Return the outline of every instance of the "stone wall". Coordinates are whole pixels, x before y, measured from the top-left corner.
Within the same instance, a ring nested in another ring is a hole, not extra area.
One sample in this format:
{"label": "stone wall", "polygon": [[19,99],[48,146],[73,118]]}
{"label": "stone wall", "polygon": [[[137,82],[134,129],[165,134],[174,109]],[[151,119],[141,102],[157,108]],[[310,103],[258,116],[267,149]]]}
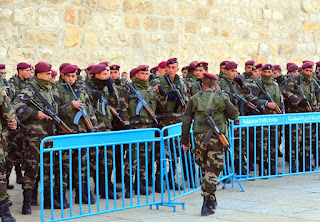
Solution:
{"label": "stone wall", "polygon": [[200,60],[210,62],[209,72],[218,72],[218,64],[223,60],[233,60],[241,64],[250,59],[254,59],[258,62],[284,65],[288,61],[300,63],[305,59],[318,61],[320,50],[320,34],[319,30],[320,18],[320,0],[314,0],[145,0],[23,0],[0,0],[0,63],[5,63],[11,76],[14,72],[15,65],[19,62],[24,61],[34,64],[42,60],[51,63],[56,70],[62,62],[68,62],[76,64],[83,68],[89,65],[104,61],[122,65],[121,71],[127,71],[140,64],[156,65],[161,61],[173,57],[179,57],[181,67],[193,60]]}

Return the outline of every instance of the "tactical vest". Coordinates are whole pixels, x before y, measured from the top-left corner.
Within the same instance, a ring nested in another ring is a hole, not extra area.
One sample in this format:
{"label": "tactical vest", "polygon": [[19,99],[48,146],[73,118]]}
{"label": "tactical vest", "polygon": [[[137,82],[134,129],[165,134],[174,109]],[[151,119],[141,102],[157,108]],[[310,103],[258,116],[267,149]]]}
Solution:
{"label": "tactical vest", "polygon": [[[4,101],[2,93],[2,90],[0,90],[0,106],[2,106]],[[3,118],[1,114],[0,121],[0,133],[2,131],[3,127],[2,123],[4,122],[3,119]]]}
{"label": "tactical vest", "polygon": [[[276,104],[280,107],[282,106],[281,96],[282,94],[278,85],[276,82],[272,81],[272,83],[270,84],[262,82],[262,80],[258,80],[259,84],[264,88],[266,92],[270,94],[270,95],[273,99]],[[266,99],[264,95],[265,94],[260,94],[259,98]]]}
{"label": "tactical vest", "polygon": [[[140,114],[138,116],[136,113],[136,109],[139,103],[138,99],[134,98],[130,98],[128,108],[128,114],[130,117],[130,123],[134,125],[136,125],[153,124],[153,120],[149,115],[143,106],[140,110]],[[156,96],[155,92],[152,87],[149,87],[148,90],[142,90],[142,89],[138,87],[133,83],[133,85],[138,92],[142,95],[146,102],[155,113],[156,107]]]}
{"label": "tactical vest", "polygon": [[21,80],[19,76],[17,75],[16,75],[12,77],[12,81],[14,82],[15,88],[15,97],[17,97],[20,93],[22,89],[26,87],[27,83],[27,82]]}
{"label": "tactical vest", "polygon": [[204,120],[207,116],[211,115],[210,110],[213,110],[214,112],[212,117],[217,124],[222,133],[226,133],[227,125],[227,119],[224,114],[224,109],[225,111],[226,107],[224,100],[228,98],[222,94],[222,91],[210,92],[212,91],[204,91],[199,93],[191,100],[194,114],[194,122],[193,129],[194,133],[198,134],[199,133],[207,132],[210,128],[209,124],[205,123],[206,124],[199,124],[199,121]]}
{"label": "tactical vest", "polygon": [[299,77],[298,75],[297,79],[297,83],[302,89],[307,99],[311,105],[311,106],[316,103],[317,103],[315,93],[315,87],[312,81],[308,83],[304,81],[303,80],[300,75]]}

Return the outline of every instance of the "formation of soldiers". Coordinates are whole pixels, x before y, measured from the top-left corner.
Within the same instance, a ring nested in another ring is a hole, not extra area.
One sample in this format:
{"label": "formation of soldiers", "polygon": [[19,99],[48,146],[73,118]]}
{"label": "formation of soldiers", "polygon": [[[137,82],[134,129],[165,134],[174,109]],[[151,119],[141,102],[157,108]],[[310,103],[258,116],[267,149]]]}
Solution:
{"label": "formation of soldiers", "polygon": [[[10,174],[14,165],[17,177],[15,181],[23,186],[23,199],[22,214],[31,214],[31,205],[37,205],[37,193],[39,178],[39,151],[41,142],[46,136],[69,134],[102,132],[120,130],[138,129],[155,127],[162,128],[169,125],[182,122],[182,134],[181,141],[182,147],[186,152],[190,147],[190,137],[189,133],[192,121],[195,143],[195,161],[202,168],[203,178],[202,188],[204,199],[201,214],[206,215],[214,214],[217,204],[215,193],[220,172],[223,168],[223,154],[226,143],[223,139],[227,131],[228,119],[235,119],[240,115],[258,115],[318,111],[320,100],[319,93],[320,71],[320,62],[316,63],[316,70],[312,61],[304,61],[300,68],[294,63],[287,63],[287,75],[282,74],[281,65],[257,64],[252,60],[245,62],[245,72],[240,74],[236,63],[232,61],[222,61],[219,75],[208,73],[209,66],[207,62],[194,61],[181,69],[182,77],[179,76],[179,64],[177,58],[172,58],[149,70],[149,65],[141,65],[131,70],[128,80],[126,71],[120,76],[120,66],[104,62],[81,69],[76,65],[64,62],[59,68],[59,76],[47,62],[39,62],[34,67],[24,62],[17,64],[17,74],[7,81],[5,65],[0,63],[1,146],[0,203],[0,213],[3,221],[15,221],[8,210],[11,203],[6,189],[14,189],[9,183]],[[93,194],[87,190],[87,169],[76,164],[70,166],[68,161],[63,161],[62,168],[63,175],[58,171],[54,171],[54,208],[70,207],[65,195],[68,185],[69,166],[76,173],[72,179],[75,189],[75,203],[96,203]],[[90,170],[95,182],[99,181],[99,189],[95,192],[102,198],[120,198],[112,183],[113,155],[116,155],[116,160],[121,157],[117,148],[115,154],[109,149],[90,149]],[[125,195],[126,199],[131,197],[130,188],[134,182],[133,189],[143,195],[151,192],[146,181],[145,153],[152,151],[142,143],[139,148],[140,154],[139,181],[137,181],[137,157],[132,150],[131,161],[128,154],[124,156],[124,166],[120,166],[121,161],[116,161],[117,171],[124,167]],[[236,141],[235,148],[235,172],[243,175],[248,172],[245,168],[246,160],[253,169],[254,144],[250,144],[249,159],[246,159],[246,150],[244,141],[241,146]],[[50,191],[50,159],[47,152],[44,156],[44,208],[51,208]],[[305,131],[299,126],[292,126],[292,135],[286,130],[286,141],[300,139],[305,136],[305,142],[310,140],[309,130],[307,124]],[[263,149],[265,154],[261,157],[261,149],[257,149],[257,161],[262,175],[266,173],[268,161],[267,152],[268,142],[264,135]],[[306,143],[304,153],[300,144],[292,143],[292,156],[306,159],[305,164],[310,162],[310,144]],[[160,164],[160,147],[156,145],[156,157],[157,169],[155,173],[155,192],[161,192]],[[72,149],[72,162],[86,166],[86,152]],[[279,146],[271,138],[271,174],[275,174],[275,153],[279,151]],[[258,129],[254,133],[249,131],[250,143],[254,143],[252,138],[256,138],[256,144],[261,144],[261,133],[268,134]],[[169,187],[177,189],[180,185],[171,179],[176,175],[169,175]],[[303,161],[299,161],[299,169],[312,170],[310,164],[302,165]],[[270,137],[275,138],[278,131],[273,125],[270,130]],[[69,150],[62,153],[62,160],[69,160]],[[291,164],[292,172],[297,172],[295,159]],[[246,131],[237,132],[243,138],[247,138]],[[96,178],[96,167],[99,167],[99,179]],[[85,81],[80,74],[83,70],[86,74]],[[124,146],[124,152],[129,152],[129,147]],[[63,203],[59,202],[62,189]],[[45,147],[49,148],[53,145],[46,142]],[[285,158],[290,159],[287,151]],[[213,130],[213,125],[220,130]],[[95,162],[98,155],[98,166]],[[61,190],[59,184],[64,185]]]}

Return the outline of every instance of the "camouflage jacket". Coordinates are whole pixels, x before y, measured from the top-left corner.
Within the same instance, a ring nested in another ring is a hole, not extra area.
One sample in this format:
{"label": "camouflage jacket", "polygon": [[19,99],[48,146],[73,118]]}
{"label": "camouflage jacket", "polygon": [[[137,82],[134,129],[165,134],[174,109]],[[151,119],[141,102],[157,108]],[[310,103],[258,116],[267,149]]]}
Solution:
{"label": "camouflage jacket", "polygon": [[[55,89],[53,89],[53,94],[54,98],[58,105],[59,109],[59,114],[61,118],[73,131],[73,133],[84,132],[89,132],[84,122],[84,118],[82,115],[78,121],[78,125],[74,124],[75,117],[82,114],[80,110],[76,109],[71,102],[76,99],[74,99],[72,93],[68,90],[66,86],[62,85],[61,83],[57,83]],[[85,112],[87,113],[92,124],[95,129],[98,130],[97,121],[96,117],[92,109],[91,103],[88,95],[84,86],[76,82],[72,86],[73,89],[77,97],[81,100],[84,105]],[[59,133],[64,133],[59,129]]]}
{"label": "camouflage jacket", "polygon": [[244,73],[240,75],[240,78],[245,82],[249,82],[247,83],[251,84],[258,79],[254,79],[252,75],[252,71],[251,73],[242,72]]}
{"label": "camouflage jacket", "polygon": [[2,86],[5,90],[7,94],[10,98],[12,101],[15,97],[15,89],[14,85],[9,82],[1,75],[0,76],[0,86]]}
{"label": "camouflage jacket", "polygon": [[22,89],[26,87],[26,86],[29,82],[29,80],[21,80],[21,78],[17,75],[16,75],[11,78],[10,78],[8,82],[14,86],[14,92],[15,90],[14,97],[15,99],[20,93]]}
{"label": "camouflage jacket", "polygon": [[299,94],[296,85],[299,87],[300,86],[306,98],[310,104],[313,111],[319,111],[320,103],[320,93],[316,93],[316,88],[313,82],[313,78],[311,82],[308,82],[304,80],[303,76],[299,75],[297,76],[293,76],[287,79],[286,83],[284,87],[283,94],[285,101],[286,114],[287,113],[291,113],[308,112],[307,108],[299,106],[300,101],[303,99],[303,95]]}
{"label": "camouflage jacket", "polygon": [[47,108],[40,99],[36,94],[31,85],[32,84],[47,101],[52,107],[54,112],[58,114],[58,107],[54,100],[51,87],[48,90],[44,87],[34,79],[23,89],[21,91],[19,95],[15,98],[13,102],[13,106],[16,111],[18,117],[23,123],[25,131],[25,134],[53,135],[56,131],[56,129],[54,121],[46,119],[40,120],[37,119],[39,109],[33,105],[30,101],[22,99],[25,98],[32,98],[38,102],[43,108]]}
{"label": "camouflage jacket", "polygon": [[195,75],[193,75],[193,73],[188,72],[187,77],[182,79],[184,80],[183,81],[185,85],[186,89],[186,96],[188,99],[188,101],[191,97],[192,96],[196,94],[199,90],[196,92],[197,91],[192,92],[192,88],[194,88],[194,85],[197,84],[197,79]]}
{"label": "camouflage jacket", "polygon": [[15,110],[13,108],[11,104],[11,101],[9,97],[6,93],[5,89],[2,87],[0,87],[0,107],[1,111],[0,124],[0,131],[2,134],[3,135],[8,133],[8,130],[7,123],[11,121],[16,118]]}

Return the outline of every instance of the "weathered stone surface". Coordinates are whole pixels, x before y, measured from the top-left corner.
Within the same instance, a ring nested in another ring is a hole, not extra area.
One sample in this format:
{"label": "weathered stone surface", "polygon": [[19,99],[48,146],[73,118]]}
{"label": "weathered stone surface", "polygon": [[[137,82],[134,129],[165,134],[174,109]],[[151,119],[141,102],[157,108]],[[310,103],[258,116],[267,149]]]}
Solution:
{"label": "weathered stone surface", "polygon": [[169,16],[171,13],[171,6],[170,1],[165,2],[159,1],[157,1],[156,4],[156,12],[158,15],[165,16]]}
{"label": "weathered stone surface", "polygon": [[18,27],[13,25],[12,23],[6,22],[0,22],[0,30],[2,30],[0,34],[0,42],[5,43],[12,43],[16,41],[17,40],[18,32]]}
{"label": "weathered stone surface", "polygon": [[309,0],[301,0],[301,6],[305,13],[306,12],[310,12],[312,8],[312,3],[311,2],[313,1]]}
{"label": "weathered stone surface", "polygon": [[141,23],[139,18],[137,17],[132,17],[126,16],[125,19],[125,24],[127,28],[132,29],[140,29],[140,23]]}
{"label": "weathered stone surface", "polygon": [[197,33],[197,23],[192,21],[188,21],[190,22],[186,22],[185,27],[185,32],[188,33],[195,33],[193,34]]}
{"label": "weathered stone surface", "polygon": [[222,30],[221,32],[221,36],[225,37],[229,37],[230,35],[229,31],[227,30]]}
{"label": "weathered stone surface", "polygon": [[54,28],[59,26],[60,25],[59,12],[53,8],[45,8],[45,7],[40,9],[38,14],[39,18],[39,25],[44,28]]}
{"label": "weathered stone surface", "polygon": [[0,18],[2,19],[6,19],[10,18],[12,14],[12,10],[8,9],[0,9]]}
{"label": "weathered stone surface", "polygon": [[84,37],[84,44],[89,46],[91,47],[95,47],[98,43],[98,35],[95,31],[91,30],[87,30],[86,32],[85,30]]}
{"label": "weathered stone surface", "polygon": [[97,0],[85,0],[85,2],[88,7],[88,8],[93,9],[95,9],[96,8],[98,3]]}
{"label": "weathered stone surface", "polygon": [[7,49],[5,47],[1,46],[0,47],[0,60],[5,60],[7,57]]}
{"label": "weathered stone surface", "polygon": [[118,0],[100,0],[100,8],[103,10],[105,10],[109,12],[115,12],[119,9],[120,5],[120,1]]}
{"label": "weathered stone surface", "polygon": [[22,8],[22,9],[17,8],[15,9],[14,18],[14,22],[18,23],[19,24],[29,24],[33,22],[34,22],[35,18],[35,12],[34,8],[30,7],[26,8]]}
{"label": "weathered stone surface", "polygon": [[194,16],[194,7],[191,6],[193,5],[186,5],[182,4],[184,5],[180,5],[179,10],[179,15],[185,18],[193,18]]}
{"label": "weathered stone surface", "polygon": [[196,10],[196,19],[201,20],[210,18],[209,17],[209,9],[207,8],[202,8],[198,7]]}
{"label": "weathered stone surface", "polygon": [[162,19],[161,22],[161,29],[166,30],[174,30],[175,26],[175,22],[174,19],[170,18],[165,18],[167,19]]}
{"label": "weathered stone surface", "polygon": [[304,23],[303,26],[303,30],[306,31],[319,31],[319,23]]}
{"label": "weathered stone surface", "polygon": [[121,29],[122,27],[122,20],[120,16],[114,15],[110,15],[107,19],[107,24],[109,28],[110,26],[113,30],[117,29]]}
{"label": "weathered stone surface", "polygon": [[153,1],[149,1],[135,0],[134,3],[134,9],[135,13],[142,14],[153,14],[154,10]]}
{"label": "weathered stone surface", "polygon": [[75,13],[72,7],[67,7],[65,8],[64,21],[68,23],[74,24],[75,20]]}
{"label": "weathered stone surface", "polygon": [[81,27],[85,26],[87,18],[87,11],[83,9],[80,9],[78,12],[78,25]]}
{"label": "weathered stone surface", "polygon": [[42,44],[53,45],[57,42],[58,34],[55,32],[42,31],[42,30],[27,29],[26,32],[26,39],[27,43],[32,44],[37,44],[35,45]]}
{"label": "weathered stone surface", "polygon": [[103,33],[100,39],[100,41],[101,45],[105,47],[117,47],[121,48],[123,47],[127,47],[131,44],[131,40],[132,40],[129,34],[123,32],[117,33],[112,33],[107,31]]}
{"label": "weathered stone surface", "polygon": [[132,0],[124,0],[123,3],[123,12],[128,13],[132,11]]}
{"label": "weathered stone surface", "polygon": [[144,20],[144,29],[147,31],[154,31],[158,30],[159,26],[159,19],[155,17],[146,17]]}
{"label": "weathered stone surface", "polygon": [[66,28],[66,32],[65,43],[67,47],[72,47],[77,46],[80,42],[80,30],[76,28],[68,26]]}
{"label": "weathered stone surface", "polygon": [[11,4],[11,0],[0,0],[0,4]]}
{"label": "weathered stone surface", "polygon": [[81,0],[72,0],[72,5],[76,6],[80,6],[81,4]]}

